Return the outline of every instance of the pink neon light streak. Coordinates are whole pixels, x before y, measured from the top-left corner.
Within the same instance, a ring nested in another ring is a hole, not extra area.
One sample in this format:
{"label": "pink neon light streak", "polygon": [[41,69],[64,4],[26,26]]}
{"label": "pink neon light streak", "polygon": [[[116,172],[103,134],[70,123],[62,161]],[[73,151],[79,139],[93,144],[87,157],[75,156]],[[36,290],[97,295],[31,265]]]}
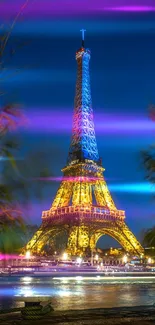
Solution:
{"label": "pink neon light streak", "polygon": [[110,11],[125,12],[154,12],[155,10],[155,5],[154,7],[152,6],[121,6],[119,7],[113,7],[105,8],[106,11]]}
{"label": "pink neon light streak", "polygon": [[[24,10],[23,17],[21,17],[25,19],[29,18],[52,17],[56,17],[63,16],[61,17],[74,16],[78,16],[79,14],[90,15],[97,14],[101,14],[105,13],[109,11],[126,12],[151,12],[155,11],[155,6],[152,0],[140,0],[142,1],[134,0],[135,1],[129,0],[98,0],[94,1],[86,0],[58,0],[54,1],[48,0],[41,1],[43,0],[30,0]],[[12,19],[13,16],[16,15],[24,3],[24,0],[20,0],[12,1],[5,0],[4,2],[0,3],[0,19],[7,18]]]}

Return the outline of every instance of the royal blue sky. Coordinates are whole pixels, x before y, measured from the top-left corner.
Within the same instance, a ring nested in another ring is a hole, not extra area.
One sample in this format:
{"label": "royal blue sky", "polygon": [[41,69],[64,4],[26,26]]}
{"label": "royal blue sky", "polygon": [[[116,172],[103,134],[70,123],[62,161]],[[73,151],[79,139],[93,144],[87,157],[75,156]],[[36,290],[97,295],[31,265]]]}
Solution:
{"label": "royal blue sky", "polygon": [[[96,1],[96,7],[88,7],[88,1],[75,1],[71,8],[67,0],[68,10],[60,10],[63,1],[57,0],[53,9],[50,1],[44,1],[31,0],[17,23],[10,39],[10,45],[16,43],[25,43],[25,47],[20,47],[8,65],[8,70],[5,74],[11,73],[12,77],[5,80],[3,86],[9,98],[14,98],[22,104],[30,123],[22,131],[22,139],[26,151],[35,150],[48,152],[50,162],[54,176],[59,178],[61,174],[60,170],[65,165],[70,141],[72,115],[74,103],[76,72],[75,52],[81,45],[80,28],[87,28],[85,45],[91,50],[91,59],[90,64],[92,96],[97,139],[99,151],[105,170],[105,177],[118,208],[126,210],[127,222],[135,234],[139,235],[143,228],[150,227],[154,224],[154,205],[151,192],[145,183],[144,172],[141,167],[140,152],[153,142],[155,129],[154,123],[149,120],[148,111],[148,106],[155,102],[155,85],[154,81],[155,69],[155,13],[152,1],[109,1],[109,11],[101,8],[101,1]],[[41,209],[48,209],[56,192],[59,182],[51,182],[51,188],[49,184],[43,202],[33,202],[33,213],[30,212],[31,218],[34,222],[41,223]],[[5,3],[0,4],[0,20],[10,23],[23,2],[19,0],[13,8],[12,1],[8,11]],[[107,5],[105,0],[102,4]],[[14,72],[19,69],[19,73]]]}

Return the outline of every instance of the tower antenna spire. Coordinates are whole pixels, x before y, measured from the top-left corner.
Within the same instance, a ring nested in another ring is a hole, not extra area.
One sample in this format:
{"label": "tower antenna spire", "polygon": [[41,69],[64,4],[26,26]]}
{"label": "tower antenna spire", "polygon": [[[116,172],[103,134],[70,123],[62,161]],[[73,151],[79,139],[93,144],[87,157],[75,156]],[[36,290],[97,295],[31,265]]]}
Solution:
{"label": "tower antenna spire", "polygon": [[82,32],[82,47],[84,47],[84,38],[86,30],[84,29],[79,30]]}

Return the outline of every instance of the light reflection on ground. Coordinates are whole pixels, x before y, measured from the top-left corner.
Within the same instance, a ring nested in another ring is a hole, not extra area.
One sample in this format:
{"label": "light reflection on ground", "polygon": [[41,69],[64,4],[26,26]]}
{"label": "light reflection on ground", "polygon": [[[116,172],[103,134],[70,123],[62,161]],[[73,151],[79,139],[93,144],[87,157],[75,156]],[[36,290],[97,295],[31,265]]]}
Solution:
{"label": "light reflection on ground", "polygon": [[24,296],[22,297],[31,296],[51,296],[54,308],[62,310],[67,309],[77,309],[96,308],[141,305],[151,304],[154,303],[155,281],[155,277],[117,277],[104,277],[100,276],[90,277],[84,277],[80,276],[74,277],[54,277],[56,278],[48,277],[37,277],[24,276],[20,277],[0,277],[0,308],[9,308],[22,305],[20,301],[15,301],[15,296]]}

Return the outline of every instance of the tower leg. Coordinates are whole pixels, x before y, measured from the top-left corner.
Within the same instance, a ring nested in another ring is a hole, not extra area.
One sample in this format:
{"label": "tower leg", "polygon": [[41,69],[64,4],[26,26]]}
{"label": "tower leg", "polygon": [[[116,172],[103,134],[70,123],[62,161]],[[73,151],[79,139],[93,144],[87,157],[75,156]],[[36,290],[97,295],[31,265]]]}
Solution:
{"label": "tower leg", "polygon": [[54,247],[53,248],[53,250],[57,250],[56,243],[57,245],[56,240],[59,241],[59,244],[64,244],[62,241],[62,239],[68,238],[68,228],[67,226],[61,227],[63,226],[59,226],[49,227],[51,226],[46,227],[42,226],[34,235],[30,241],[28,243],[24,249],[23,253],[27,252],[25,251],[29,251],[33,254],[39,255],[43,254],[44,250],[44,246],[45,247],[50,243],[49,247],[50,246]]}
{"label": "tower leg", "polygon": [[79,226],[75,226],[71,228],[70,234],[68,240],[68,244],[67,249],[70,254],[75,255],[84,255],[86,250],[89,246],[90,242],[89,235],[89,229],[87,226],[81,225]]}

